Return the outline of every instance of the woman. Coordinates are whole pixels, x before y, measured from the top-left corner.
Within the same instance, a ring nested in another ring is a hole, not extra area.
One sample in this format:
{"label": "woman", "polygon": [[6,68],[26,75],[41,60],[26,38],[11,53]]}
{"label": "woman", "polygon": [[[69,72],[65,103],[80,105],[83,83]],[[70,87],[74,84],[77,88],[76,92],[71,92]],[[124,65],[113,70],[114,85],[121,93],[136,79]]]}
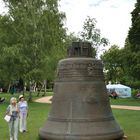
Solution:
{"label": "woman", "polygon": [[19,131],[22,132],[26,132],[27,131],[26,126],[27,121],[28,107],[27,101],[25,101],[25,99],[23,95],[20,95],[19,97],[19,101],[18,105],[20,113],[19,112],[20,120],[20,127]]}
{"label": "woman", "polygon": [[18,140],[18,116],[19,110],[17,105],[17,101],[15,97],[12,97],[10,100],[10,104],[7,109],[6,112],[7,115],[11,116],[9,123],[9,128],[10,136],[10,140],[13,140],[14,137],[14,140]]}

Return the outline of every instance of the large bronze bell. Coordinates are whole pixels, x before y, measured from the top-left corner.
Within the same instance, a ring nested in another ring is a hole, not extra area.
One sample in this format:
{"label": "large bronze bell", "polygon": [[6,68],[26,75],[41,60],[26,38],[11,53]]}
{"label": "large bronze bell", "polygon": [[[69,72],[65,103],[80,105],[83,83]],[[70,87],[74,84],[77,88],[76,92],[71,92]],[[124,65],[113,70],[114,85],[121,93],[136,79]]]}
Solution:
{"label": "large bronze bell", "polygon": [[47,140],[122,140],[123,135],[124,135],[122,130],[118,124],[115,120],[113,116],[105,84],[103,72],[103,66],[100,60],[97,60],[92,57],[92,48],[90,43],[84,42],[73,42],[72,45],[68,51],[68,58],[64,59],[59,62],[57,72],[57,76],[54,87],[54,94],[52,102],[52,107],[48,117],[48,119],[43,128],[39,129],[39,138]]}

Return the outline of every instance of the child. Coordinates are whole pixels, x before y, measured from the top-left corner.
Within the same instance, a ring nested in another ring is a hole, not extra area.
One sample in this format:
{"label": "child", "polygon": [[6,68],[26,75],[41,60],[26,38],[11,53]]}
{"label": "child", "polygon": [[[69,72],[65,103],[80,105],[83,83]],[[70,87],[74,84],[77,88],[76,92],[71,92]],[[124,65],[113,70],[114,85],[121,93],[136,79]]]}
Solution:
{"label": "child", "polygon": [[10,136],[10,140],[13,140],[14,137],[14,140],[18,140],[18,116],[19,110],[17,105],[17,101],[15,97],[12,97],[10,100],[10,104],[7,109],[6,112],[7,115],[11,116],[9,123],[9,128]]}
{"label": "child", "polygon": [[26,132],[27,131],[26,128],[27,117],[28,111],[28,105],[26,100],[25,102],[25,99],[23,95],[20,95],[19,97],[19,101],[18,105],[20,113],[19,112],[20,120],[20,127],[19,131],[22,132]]}

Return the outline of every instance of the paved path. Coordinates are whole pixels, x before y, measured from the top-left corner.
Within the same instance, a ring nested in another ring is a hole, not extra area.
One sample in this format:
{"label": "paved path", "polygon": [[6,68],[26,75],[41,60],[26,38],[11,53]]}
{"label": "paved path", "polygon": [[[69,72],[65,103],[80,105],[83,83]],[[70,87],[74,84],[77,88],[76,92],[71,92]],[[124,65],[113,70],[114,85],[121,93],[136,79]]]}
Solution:
{"label": "paved path", "polygon": [[[121,109],[134,110],[140,110],[140,106],[132,106],[118,105],[111,105],[112,108]],[[48,97],[43,97],[39,99],[35,100],[35,102],[43,103],[47,103],[51,104],[52,103],[51,98],[52,100],[52,96],[46,96]]]}
{"label": "paved path", "polygon": [[47,103],[51,104],[52,103],[51,98],[52,100],[52,96],[48,96],[40,98],[34,101],[36,102],[43,103]]}
{"label": "paved path", "polygon": [[140,106],[131,106],[119,105],[111,105],[112,108],[121,109],[134,110],[140,110]]}

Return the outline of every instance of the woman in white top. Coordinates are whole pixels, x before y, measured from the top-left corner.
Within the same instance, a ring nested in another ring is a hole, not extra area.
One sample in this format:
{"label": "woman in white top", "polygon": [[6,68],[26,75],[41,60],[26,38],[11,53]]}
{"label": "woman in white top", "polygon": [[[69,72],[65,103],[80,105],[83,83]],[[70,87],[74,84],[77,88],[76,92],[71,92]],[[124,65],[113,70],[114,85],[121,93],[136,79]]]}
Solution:
{"label": "woman in white top", "polygon": [[20,113],[19,111],[20,121],[20,129],[19,127],[20,132],[26,132],[27,130],[26,126],[27,122],[28,107],[28,105],[27,101],[25,101],[25,99],[23,95],[20,95],[19,97],[19,101],[18,105],[19,109]]}
{"label": "woman in white top", "polygon": [[7,115],[11,116],[9,123],[9,128],[10,136],[10,140],[13,140],[14,137],[14,140],[18,140],[18,116],[19,110],[17,105],[17,101],[15,97],[12,97],[10,100],[10,104],[7,109],[6,112]]}

